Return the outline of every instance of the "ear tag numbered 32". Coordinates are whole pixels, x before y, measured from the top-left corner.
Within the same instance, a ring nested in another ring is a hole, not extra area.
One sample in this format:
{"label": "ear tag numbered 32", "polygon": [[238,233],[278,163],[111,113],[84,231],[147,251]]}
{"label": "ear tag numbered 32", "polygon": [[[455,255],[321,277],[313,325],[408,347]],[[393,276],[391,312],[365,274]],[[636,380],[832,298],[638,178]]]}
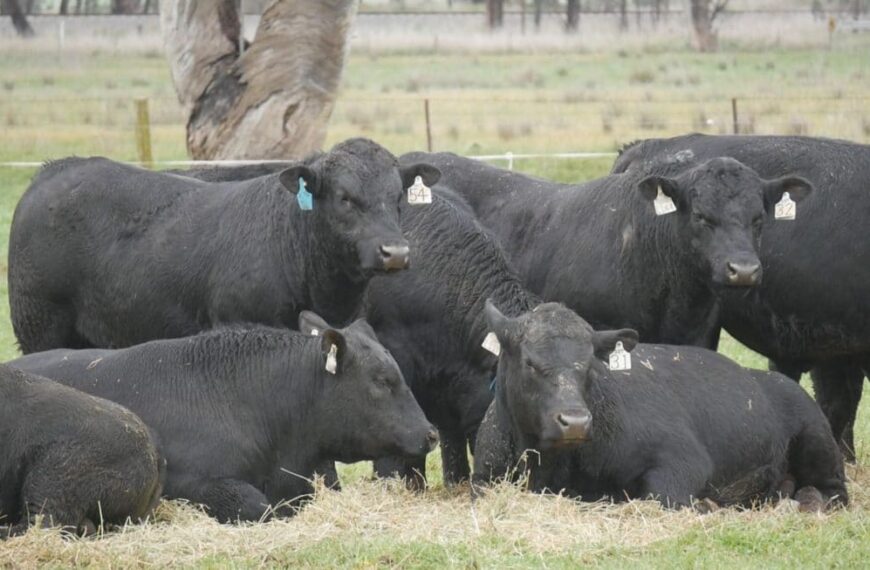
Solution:
{"label": "ear tag numbered 32", "polygon": [[299,185],[297,195],[297,202],[301,210],[306,211],[313,210],[313,195],[307,190],[305,181],[300,177],[298,181]]}
{"label": "ear tag numbered 32", "polygon": [[416,176],[413,184],[407,189],[408,195],[408,203],[412,205],[423,205],[432,203],[432,196],[431,189],[423,183],[421,176]]}
{"label": "ear tag numbered 32", "polygon": [[776,203],[774,210],[775,218],[777,220],[795,220],[796,214],[796,203],[791,198],[789,192],[784,192],[780,201]]}
{"label": "ear tag numbered 32", "polygon": [[658,186],[657,190],[657,194],[653,202],[656,215],[660,216],[675,212],[677,210],[676,206],[671,197],[670,197],[663,193],[661,186]]}
{"label": "ear tag numbered 32", "polygon": [[481,346],[488,351],[496,356],[500,356],[501,348],[500,343],[496,336],[494,332],[489,332],[486,336]]}
{"label": "ear tag numbered 32", "polygon": [[631,370],[631,354],[623,348],[623,342],[617,342],[613,351],[609,357],[609,369],[612,371]]}
{"label": "ear tag numbered 32", "polygon": [[337,346],[334,344],[332,344],[328,352],[325,366],[325,370],[331,374],[335,375],[337,368]]}

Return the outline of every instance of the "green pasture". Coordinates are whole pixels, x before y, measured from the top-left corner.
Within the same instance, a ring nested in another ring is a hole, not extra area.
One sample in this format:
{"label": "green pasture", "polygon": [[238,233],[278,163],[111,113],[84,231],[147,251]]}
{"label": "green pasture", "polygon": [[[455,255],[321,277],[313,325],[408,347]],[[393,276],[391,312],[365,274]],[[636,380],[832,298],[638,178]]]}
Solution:
{"label": "green pasture", "polygon": [[[750,512],[726,511],[703,516],[688,512],[670,512],[643,501],[620,506],[580,505],[562,498],[529,496],[509,487],[495,490],[472,507],[467,488],[445,489],[441,484],[438,452],[429,456],[430,492],[414,496],[395,485],[370,481],[370,465],[343,466],[344,493],[324,492],[296,519],[238,528],[217,525],[189,506],[163,504],[155,521],[102,539],[68,540],[51,531],[35,531],[0,545],[1,567],[147,567],[173,565],[206,567],[507,568],[535,566],[561,568],[584,566],[663,568],[686,567],[866,567],[870,554],[870,472],[870,411],[864,401],[856,430],[860,467],[850,467],[852,506],[828,515],[802,515],[782,505]],[[855,39],[846,48],[829,51],[761,51],[703,55],[682,51],[492,55],[392,54],[351,54],[327,143],[358,135],[374,138],[398,153],[426,148],[423,100],[429,99],[433,147],[466,154],[612,151],[632,139],[697,131],[721,133],[732,131],[732,98],[737,98],[740,127],[744,132],[812,134],[870,142],[870,61],[867,41]],[[0,161],[40,161],[70,155],[106,155],[119,160],[136,160],[133,100],[149,98],[153,152],[156,160],[185,160],[184,123],[162,54],[36,53],[21,48],[0,59]],[[563,181],[583,181],[606,173],[613,159],[544,159],[516,160],[513,168]],[[35,169],[0,166],[0,275],[5,276],[9,224],[16,203]],[[9,359],[18,354],[9,320],[5,278],[0,280],[0,356]],[[726,336],[720,350],[745,366],[764,368],[767,361]]]}

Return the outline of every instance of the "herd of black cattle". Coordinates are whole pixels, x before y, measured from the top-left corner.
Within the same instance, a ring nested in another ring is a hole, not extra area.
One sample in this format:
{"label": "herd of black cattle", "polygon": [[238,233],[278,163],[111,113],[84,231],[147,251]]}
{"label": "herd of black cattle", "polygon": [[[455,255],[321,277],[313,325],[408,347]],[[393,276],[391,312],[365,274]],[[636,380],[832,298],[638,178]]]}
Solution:
{"label": "herd of black cattle", "polygon": [[[870,218],[870,147],[842,141],[800,137],[688,136],[634,143],[622,150],[610,176],[579,185],[555,184],[450,154],[411,153],[398,159],[373,141],[354,138],[300,162],[157,173],[98,158],[69,158],[46,164],[16,208],[11,228],[8,271],[12,325],[24,356],[0,367],[0,534],[16,534],[39,520],[80,532],[147,516],[161,497],[188,499],[222,521],[254,521],[292,513],[311,492],[315,473],[338,487],[334,463],[373,460],[379,476],[398,475],[417,488],[425,485],[425,455],[440,442],[445,484],[471,479],[474,489],[502,477],[525,477],[532,490],[561,492],[587,500],[655,497],[668,507],[752,504],[791,496],[807,511],[848,504],[843,460],[854,460],[853,422],[870,361],[870,244],[859,224]],[[770,359],[772,373],[743,368],[715,352],[721,328]],[[810,370],[818,404],[793,380]]]}

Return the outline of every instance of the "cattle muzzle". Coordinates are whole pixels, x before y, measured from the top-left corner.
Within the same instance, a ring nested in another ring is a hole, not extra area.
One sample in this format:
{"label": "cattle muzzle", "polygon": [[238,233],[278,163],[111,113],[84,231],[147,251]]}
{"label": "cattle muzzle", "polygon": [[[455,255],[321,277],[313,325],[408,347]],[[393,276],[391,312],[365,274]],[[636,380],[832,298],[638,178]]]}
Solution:
{"label": "cattle muzzle", "polygon": [[742,262],[730,261],[726,263],[726,269],[727,285],[735,287],[751,287],[760,284],[762,275],[762,269],[760,261]]}
{"label": "cattle muzzle", "polygon": [[394,271],[406,269],[410,266],[410,247],[405,241],[404,243],[385,244],[379,245],[379,249],[384,271]]}
{"label": "cattle muzzle", "polygon": [[592,426],[592,418],[589,413],[579,412],[565,412],[557,413],[553,418],[559,429],[561,436],[560,440],[554,442],[558,447],[576,445],[590,439],[590,435]]}

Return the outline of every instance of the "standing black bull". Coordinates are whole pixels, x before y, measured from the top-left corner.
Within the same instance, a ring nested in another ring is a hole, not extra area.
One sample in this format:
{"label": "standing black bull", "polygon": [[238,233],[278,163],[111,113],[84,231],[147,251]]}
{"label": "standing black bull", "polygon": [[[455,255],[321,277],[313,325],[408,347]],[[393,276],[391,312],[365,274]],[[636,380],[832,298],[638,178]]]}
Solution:
{"label": "standing black bull", "polygon": [[400,168],[392,154],[369,140],[355,139],[339,144],[330,151],[275,174],[240,182],[210,183],[169,174],[155,173],[100,159],[68,158],[43,167],[15,210],[10,236],[9,289],[13,328],[24,353],[60,347],[122,347],[153,339],[186,336],[222,323],[253,322],[275,326],[293,326],[301,309],[315,309],[333,322],[346,323],[356,311],[365,286],[373,273],[408,267],[410,250],[399,229],[398,203],[417,175],[430,185],[438,178],[438,170],[423,164]]}
{"label": "standing black bull", "polygon": [[[494,237],[477,220],[461,198],[445,190],[435,190],[432,204],[424,206],[403,204],[400,227],[420,259],[413,267],[399,275],[373,278],[363,302],[366,314],[379,339],[394,356],[421,407],[440,432],[444,482],[450,484],[469,478],[468,447],[473,448],[477,429],[492,398],[491,386],[496,358],[481,346],[488,331],[482,311],[486,298],[491,297],[511,315],[523,313],[537,304],[537,298],[527,292]],[[380,475],[395,471],[419,484],[413,477],[415,471],[425,477],[425,461],[397,463],[388,461],[375,462]]]}
{"label": "standing black bull", "polygon": [[[497,393],[478,432],[474,478],[479,484],[509,474],[518,464],[528,470],[533,490],[563,491],[589,499],[656,498],[667,506],[684,506],[705,498],[724,505],[748,505],[756,501],[794,492],[805,510],[848,503],[842,457],[819,407],[798,385],[779,374],[744,369],[719,354],[696,347],[637,344],[635,330],[595,331],[582,319],[562,305],[549,302],[518,318],[505,317],[490,303],[486,310],[489,324],[501,343]],[[608,364],[618,342],[622,351],[630,351],[631,367],[611,370]]]}
{"label": "standing black bull", "polygon": [[[154,341],[124,349],[55,350],[24,356],[8,364],[130,407],[159,435],[168,464],[165,495],[203,504],[211,515],[223,521],[257,521],[271,512],[269,506],[303,498],[312,492],[311,480],[317,467],[331,461],[351,462],[391,455],[426,455],[437,442],[437,434],[415,401],[396,364],[364,320],[340,330],[332,329],[316,316],[303,311],[299,319],[320,324],[320,337],[279,329],[219,329],[188,338]],[[293,513],[282,508],[278,514]]]}
{"label": "standing black bull", "polygon": [[164,472],[164,463],[146,425],[130,411],[115,403],[91,396],[41,377],[0,365],[0,535],[20,533],[34,523],[37,515],[43,515],[43,524],[62,526],[74,532],[91,534],[100,523],[124,524],[128,517],[135,520],[145,518],[157,504],[161,494]]}
{"label": "standing black bull", "polygon": [[798,380],[802,372],[811,369],[816,397],[847,457],[854,460],[853,427],[865,377],[870,375],[870,244],[862,227],[870,215],[870,146],[830,139],[786,136],[709,136],[697,134],[666,139],[653,139],[629,145],[613,165],[616,172],[646,170],[663,161],[688,165],[717,156],[734,157],[764,176],[777,177],[791,172],[809,179],[817,189],[808,200],[799,204],[794,221],[766,223],[760,256],[766,272],[763,284],[751,291],[723,295],[721,321],[726,330],[743,343],[771,359],[774,368]]}
{"label": "standing black bull", "polygon": [[[715,159],[672,177],[667,173],[613,175],[577,186],[548,182],[447,153],[434,154],[416,153],[402,157],[402,161],[424,160],[438,166],[443,173],[439,185],[453,189],[466,198],[484,224],[495,231],[529,289],[546,299],[563,302],[599,328],[633,327],[645,341],[708,346],[715,342],[718,331],[716,289],[755,286],[762,278],[757,253],[763,220],[786,190],[797,200],[810,190],[810,184],[797,177],[763,180],[753,170],[732,159]],[[656,215],[655,201],[674,207],[672,213]]]}

